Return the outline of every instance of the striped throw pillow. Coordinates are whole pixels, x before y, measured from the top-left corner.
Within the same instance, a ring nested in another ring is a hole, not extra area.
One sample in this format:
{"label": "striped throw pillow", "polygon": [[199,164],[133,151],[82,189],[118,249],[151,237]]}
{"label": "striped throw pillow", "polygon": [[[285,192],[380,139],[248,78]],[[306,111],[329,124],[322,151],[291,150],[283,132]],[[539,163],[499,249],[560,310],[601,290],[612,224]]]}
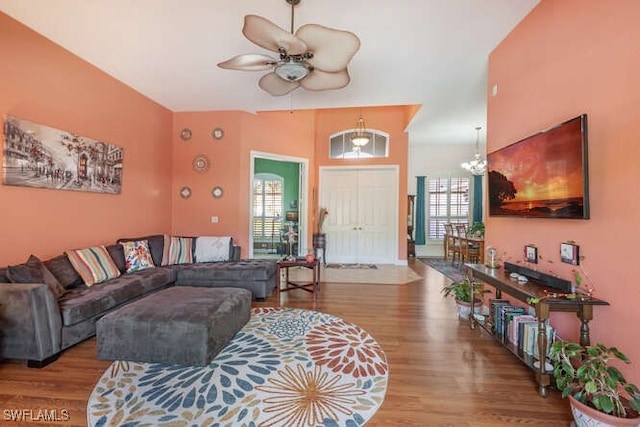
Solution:
{"label": "striped throw pillow", "polygon": [[87,286],[103,282],[109,279],[120,276],[120,271],[110,256],[107,250],[104,246],[97,246],[84,249],[70,250],[66,253],[73,267]]}
{"label": "striped throw pillow", "polygon": [[187,237],[178,237],[165,235],[164,242],[163,256],[162,265],[186,264],[193,263],[193,238]]}

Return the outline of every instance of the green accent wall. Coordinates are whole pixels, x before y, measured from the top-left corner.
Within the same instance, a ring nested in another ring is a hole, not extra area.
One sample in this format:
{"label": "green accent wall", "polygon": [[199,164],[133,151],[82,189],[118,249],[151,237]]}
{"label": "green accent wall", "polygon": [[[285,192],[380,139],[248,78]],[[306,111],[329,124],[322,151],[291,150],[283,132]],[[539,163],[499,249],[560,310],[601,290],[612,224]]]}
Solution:
{"label": "green accent wall", "polygon": [[270,159],[256,158],[254,166],[254,174],[265,173],[271,173],[279,176],[284,179],[284,211],[298,211],[298,207],[295,208],[291,208],[291,201],[298,200],[299,192],[299,164],[290,162],[272,160]]}

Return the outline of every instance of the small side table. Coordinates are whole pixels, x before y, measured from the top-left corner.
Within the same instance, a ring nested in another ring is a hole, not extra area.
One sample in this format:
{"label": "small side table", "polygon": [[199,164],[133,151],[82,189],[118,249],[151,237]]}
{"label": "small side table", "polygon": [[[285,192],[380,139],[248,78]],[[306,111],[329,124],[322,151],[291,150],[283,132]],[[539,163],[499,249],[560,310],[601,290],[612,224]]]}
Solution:
{"label": "small side table", "polygon": [[[308,292],[311,292],[315,301],[320,287],[320,265],[317,259],[311,262],[301,259],[302,260],[288,261],[278,261],[276,264],[276,285],[278,302],[280,299],[280,293],[296,289],[301,289]],[[289,267],[303,267],[313,270],[312,279],[310,282],[292,282],[289,278]],[[284,269],[285,273],[284,288],[281,287],[281,269]]]}

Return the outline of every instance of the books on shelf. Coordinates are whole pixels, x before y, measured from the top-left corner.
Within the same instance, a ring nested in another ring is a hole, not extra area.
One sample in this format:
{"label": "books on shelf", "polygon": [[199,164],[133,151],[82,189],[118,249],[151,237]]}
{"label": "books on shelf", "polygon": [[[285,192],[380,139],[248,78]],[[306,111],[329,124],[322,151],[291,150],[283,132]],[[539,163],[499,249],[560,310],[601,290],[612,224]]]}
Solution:
{"label": "books on shelf", "polygon": [[[537,317],[529,313],[526,307],[511,305],[508,300],[502,299],[493,299],[489,301],[490,314],[489,319],[493,320],[493,332],[498,339],[517,348],[525,354],[530,356],[537,360],[538,358],[538,347],[539,325]],[[555,331],[548,323],[546,332],[547,338],[547,348],[545,352],[548,356],[551,345],[554,341],[555,335]]]}

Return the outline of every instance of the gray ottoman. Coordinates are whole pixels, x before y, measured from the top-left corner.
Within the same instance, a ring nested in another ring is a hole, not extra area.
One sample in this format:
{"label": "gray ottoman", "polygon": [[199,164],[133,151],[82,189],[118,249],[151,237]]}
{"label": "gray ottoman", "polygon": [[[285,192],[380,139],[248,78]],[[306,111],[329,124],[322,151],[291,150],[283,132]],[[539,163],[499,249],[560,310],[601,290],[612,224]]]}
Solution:
{"label": "gray ottoman", "polygon": [[251,292],[245,289],[233,288],[210,288],[181,286],[163,290],[133,302],[106,315],[97,322],[96,328],[99,359],[137,361],[206,366],[249,319],[251,307]]}

